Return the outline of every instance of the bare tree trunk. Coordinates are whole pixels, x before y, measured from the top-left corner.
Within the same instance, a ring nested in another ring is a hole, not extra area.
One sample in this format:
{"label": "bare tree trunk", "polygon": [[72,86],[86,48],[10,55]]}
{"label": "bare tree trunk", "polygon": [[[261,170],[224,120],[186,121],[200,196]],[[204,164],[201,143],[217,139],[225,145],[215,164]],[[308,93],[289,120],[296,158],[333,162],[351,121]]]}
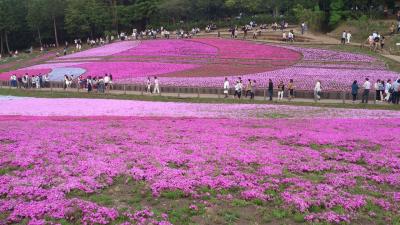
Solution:
{"label": "bare tree trunk", "polygon": [[2,56],[4,52],[3,41],[3,33],[0,33],[0,53]]}
{"label": "bare tree trunk", "polygon": [[113,15],[112,23],[114,24],[112,24],[116,32],[119,33],[118,30],[118,18],[117,5],[117,1],[115,0],[110,0],[110,3],[112,11],[112,17]]}
{"label": "bare tree trunk", "polygon": [[3,32],[5,33],[5,40],[8,53],[10,53],[11,52],[9,46],[8,40],[8,36],[7,31]]}
{"label": "bare tree trunk", "polygon": [[53,17],[53,22],[54,30],[55,40],[56,44],[55,42],[57,49],[59,46],[58,37],[57,30],[56,19],[54,15]]}
{"label": "bare tree trunk", "polygon": [[43,45],[42,44],[41,33],[39,28],[37,28],[38,35],[39,41],[41,48]]}
{"label": "bare tree trunk", "polygon": [[280,7],[276,6],[274,8],[274,15],[275,19],[277,17],[279,17],[279,8]]}

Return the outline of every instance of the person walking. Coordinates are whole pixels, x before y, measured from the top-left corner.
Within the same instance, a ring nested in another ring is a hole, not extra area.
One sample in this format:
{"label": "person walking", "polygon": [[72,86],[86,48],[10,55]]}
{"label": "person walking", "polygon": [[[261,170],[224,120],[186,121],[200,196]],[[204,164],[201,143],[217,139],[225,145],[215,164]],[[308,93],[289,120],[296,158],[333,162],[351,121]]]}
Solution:
{"label": "person walking", "polygon": [[154,88],[153,93],[157,94],[161,94],[160,91],[160,86],[158,85],[160,85],[159,81],[157,77],[154,77]]}
{"label": "person walking", "polygon": [[227,77],[225,77],[224,86],[224,92],[225,98],[228,98],[229,92],[229,81]]}
{"label": "person walking", "polygon": [[242,83],[239,81],[237,81],[235,87],[235,91],[234,98],[238,97],[236,98],[240,99],[241,98],[242,90]]}
{"label": "person walking", "polygon": [[351,87],[352,91],[351,90],[352,98],[352,103],[354,104],[356,102],[358,94],[359,87],[357,81],[358,80],[355,80],[352,85]]}
{"label": "person walking", "polygon": [[68,86],[69,82],[69,80],[68,75],[64,75],[64,81],[63,86],[64,90],[66,90]]}
{"label": "person walking", "polygon": [[278,101],[280,100],[284,100],[283,99],[284,94],[285,86],[283,82],[284,81],[280,81],[279,85],[278,86]]}
{"label": "person walking", "polygon": [[88,93],[92,92],[93,88],[93,82],[91,76],[88,76],[87,79],[86,83],[87,81],[87,87]]}
{"label": "person walking", "polygon": [[366,79],[363,85],[363,90],[364,88],[362,98],[362,103],[366,103],[368,104],[370,90],[371,88],[371,84],[368,77],[367,79],[366,77]]}
{"label": "person walking", "polygon": [[380,84],[378,86],[380,94],[380,97],[381,101],[384,101],[385,93],[385,81],[382,79]]}
{"label": "person walking", "polygon": [[346,36],[346,40],[347,44],[350,44],[352,36],[351,31],[347,32]]}
{"label": "person walking", "polygon": [[375,93],[375,100],[377,101],[381,101],[381,97],[380,90],[381,81],[379,78],[374,85]]}
{"label": "person walking", "polygon": [[386,83],[385,88],[385,99],[383,99],[387,102],[390,102],[391,98],[392,90],[391,86],[392,86],[390,78]]}
{"label": "person walking", "polygon": [[346,43],[347,34],[346,31],[344,31],[342,32],[341,43],[343,45],[347,44]]}
{"label": "person walking", "polygon": [[110,80],[110,76],[106,73],[104,77],[105,92],[106,91],[108,91],[109,87]]}
{"label": "person walking", "polygon": [[251,84],[251,99],[254,99],[256,90],[256,80],[253,80]]}
{"label": "person walking", "polygon": [[272,101],[273,99],[273,89],[274,87],[272,79],[269,79],[268,88],[269,97],[269,101]]}
{"label": "person walking", "polygon": [[318,80],[315,85],[314,92],[314,99],[315,101],[319,101],[321,99],[320,95],[321,91],[321,82]]}
{"label": "person walking", "polygon": [[150,77],[148,77],[146,83],[146,93],[152,93],[151,88],[151,81]]}
{"label": "person walking", "polygon": [[251,79],[248,79],[248,82],[246,86],[245,93],[245,98],[248,98],[246,97],[251,96],[252,83]]}
{"label": "person walking", "polygon": [[398,81],[393,82],[392,87],[393,92],[392,101],[393,104],[399,104],[400,98],[400,79],[396,80]]}
{"label": "person walking", "polygon": [[294,90],[295,88],[293,79],[290,79],[288,86],[288,93],[289,91],[288,96],[289,101],[291,101],[294,97]]}

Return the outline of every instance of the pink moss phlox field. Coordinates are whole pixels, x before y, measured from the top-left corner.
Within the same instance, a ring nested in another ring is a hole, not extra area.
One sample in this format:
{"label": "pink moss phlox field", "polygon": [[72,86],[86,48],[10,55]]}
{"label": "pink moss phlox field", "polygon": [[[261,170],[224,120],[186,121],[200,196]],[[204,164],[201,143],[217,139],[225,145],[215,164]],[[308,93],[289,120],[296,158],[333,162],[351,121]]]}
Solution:
{"label": "pink moss phlox field", "polygon": [[93,57],[97,57],[108,56],[112,55],[125,51],[129,49],[134,48],[140,44],[140,41],[125,41],[123,42],[118,42],[99,47],[98,47],[84,51],[69,55],[58,58],[61,59],[71,59],[78,58]]}
{"label": "pink moss phlox field", "polygon": [[[16,70],[17,76],[26,71],[34,73],[33,69],[44,69],[48,72],[54,69],[61,68],[67,70],[71,67],[71,73],[80,67],[86,76],[102,76],[106,73],[112,73],[115,83],[133,83],[142,86],[148,76],[159,75],[163,86],[196,87],[222,87],[226,76],[233,85],[238,76],[246,80],[257,80],[257,88],[265,88],[271,78],[275,85],[281,81],[287,83],[293,78],[297,90],[313,90],[315,83],[319,80],[322,85],[322,91],[348,91],[353,81],[357,80],[360,84],[365,78],[375,81],[379,79],[384,80],[400,78],[399,73],[388,70],[384,62],[376,58],[366,55],[321,49],[299,47],[284,45],[271,45],[239,40],[208,38],[201,38],[188,40],[151,40],[118,42],[58,58],[42,64]],[[7,80],[14,71],[0,74],[0,79]]]}
{"label": "pink moss phlox field", "polygon": [[400,118],[400,111],[373,110],[355,109],[325,108],[302,106],[268,105],[254,104],[202,104],[186,103],[164,102],[154,102],[119,100],[91,99],[74,99],[70,98],[62,99],[30,98],[0,97],[0,115],[35,116],[117,116],[144,116],[167,117],[185,117],[208,118],[267,118],[274,115],[281,115],[288,118],[298,119],[299,118],[352,118]]}
{"label": "pink moss phlox field", "polygon": [[345,52],[328,50],[312,48],[304,48],[292,46],[285,46],[285,48],[295,50],[293,51],[301,52],[303,56],[303,60],[308,61],[314,61],[347,62],[363,62],[370,63],[375,62],[378,60],[375,58],[370,56],[359,54]]}
{"label": "pink moss phlox field", "polygon": [[[79,211],[81,224],[108,224],[123,214],[116,209],[105,207],[95,203],[77,198],[68,198],[69,193],[75,191],[94,193],[110,186],[116,177],[127,176],[138,182],[146,182],[155,198],[167,190],[180,190],[193,198],[199,198],[203,194],[198,190],[204,187],[217,190],[240,190],[238,198],[268,202],[281,197],[283,206],[290,207],[306,215],[308,221],[348,222],[356,218],[365,205],[374,204],[386,211],[395,212],[399,209],[399,194],[386,189],[391,186],[393,190],[400,185],[400,166],[398,136],[400,129],[400,121],[392,119],[279,119],[274,120],[152,117],[27,117],[0,116],[0,165],[3,170],[8,168],[8,172],[0,176],[0,213],[6,213],[8,222],[18,222],[27,217],[33,224],[43,224],[46,218],[67,219]],[[124,214],[134,223],[154,222],[151,209],[146,209]],[[313,207],[324,207],[322,212],[312,212]],[[218,196],[222,199],[233,199],[231,194]],[[342,214],[335,211],[338,207],[343,209]],[[159,224],[169,224],[165,220]],[[364,193],[354,192],[363,189]],[[382,138],[377,140],[377,133]],[[197,209],[192,205],[191,210]]]}
{"label": "pink moss phlox field", "polygon": [[197,41],[179,40],[150,40],[148,41],[143,41],[136,48],[132,48],[114,55],[115,56],[150,56],[154,57],[161,56],[174,56],[183,57],[187,56],[204,57],[214,57],[218,54],[218,49],[214,47]]}
{"label": "pink moss phlox field", "polygon": [[297,51],[293,51],[285,48],[274,46],[254,43],[247,41],[234,40],[224,39],[215,39],[211,38],[207,39],[197,39],[194,41],[217,47],[218,49],[218,54],[219,58],[248,59],[258,59],[279,60],[283,60],[290,61],[294,63],[302,58],[301,54]]}
{"label": "pink moss phlox field", "polygon": [[133,78],[140,77],[144,80],[144,77],[156,75],[181,71],[187,70],[199,67],[199,65],[191,64],[164,63],[154,62],[93,62],[85,63],[78,66],[80,68],[84,68],[87,72],[84,74],[87,76],[101,76],[112,71],[113,79],[128,79]]}

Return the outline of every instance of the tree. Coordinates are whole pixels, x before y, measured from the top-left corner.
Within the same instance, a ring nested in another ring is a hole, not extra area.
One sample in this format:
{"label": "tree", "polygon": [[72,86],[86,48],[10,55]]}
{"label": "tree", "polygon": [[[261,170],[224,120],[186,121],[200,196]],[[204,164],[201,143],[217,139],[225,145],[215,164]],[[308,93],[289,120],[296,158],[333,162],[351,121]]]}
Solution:
{"label": "tree", "polygon": [[158,7],[159,1],[157,0],[137,0],[133,6],[133,8],[132,6],[133,11],[134,19],[135,21],[139,21],[141,23],[142,27],[146,27],[150,22],[151,17],[155,17],[158,12],[159,8]]}
{"label": "tree", "polygon": [[45,1],[41,0],[29,0],[27,6],[27,15],[26,19],[30,29],[34,32],[37,32],[38,38],[40,45],[41,47],[42,45],[42,39],[41,30],[45,25],[47,22],[48,17],[47,16],[44,12],[45,5]]}
{"label": "tree", "polygon": [[332,0],[330,6],[330,12],[329,25],[334,26],[338,24],[343,18],[344,14],[345,14],[344,7],[345,6],[343,0]]}
{"label": "tree", "polygon": [[167,18],[165,19],[171,18],[173,24],[175,24],[177,20],[185,19],[185,18],[188,14],[190,10],[190,6],[189,1],[185,0],[165,0],[159,4],[158,9],[162,18]]}
{"label": "tree", "polygon": [[[54,38],[56,46],[59,47],[58,32],[58,21],[62,21],[64,16],[65,2],[64,0],[43,0],[44,7],[42,12],[49,16],[48,17],[48,21],[52,21],[52,23],[54,34]],[[85,0],[81,1],[84,2]]]}
{"label": "tree", "polygon": [[298,4],[293,8],[293,12],[296,17],[297,21],[301,23],[302,22],[307,22],[307,23],[312,30],[320,30],[325,16],[324,12],[320,10],[319,6],[315,5],[313,9],[308,9],[303,7],[303,5]]}
{"label": "tree", "polygon": [[65,17],[65,22],[68,33],[77,37],[84,37],[89,34],[93,39],[99,35],[103,35],[106,29],[110,27],[111,21],[111,16],[106,6],[103,1],[97,0],[88,0],[84,1],[78,0],[67,0],[67,7]]}
{"label": "tree", "polygon": [[[12,0],[2,0],[0,3],[0,34],[2,37],[1,39],[2,43],[5,42],[8,53],[10,51],[9,35],[22,29],[25,22],[24,13],[26,11],[25,6],[26,1]],[[4,40],[3,39],[4,36]]]}

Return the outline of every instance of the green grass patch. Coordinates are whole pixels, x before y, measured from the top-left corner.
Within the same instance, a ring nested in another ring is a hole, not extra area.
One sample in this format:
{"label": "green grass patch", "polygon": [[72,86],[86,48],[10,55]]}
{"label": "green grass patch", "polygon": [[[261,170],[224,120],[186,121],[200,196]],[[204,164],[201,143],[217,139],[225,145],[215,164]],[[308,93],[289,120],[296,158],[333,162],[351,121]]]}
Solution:
{"label": "green grass patch", "polygon": [[229,224],[232,224],[239,220],[240,216],[238,213],[231,211],[222,211],[224,212],[220,212],[219,215],[223,217],[225,222]]}
{"label": "green grass patch", "polygon": [[234,199],[231,203],[232,206],[235,207],[245,207],[251,204],[248,202],[248,201],[240,199]]}
{"label": "green grass patch", "polygon": [[283,219],[287,217],[288,216],[288,212],[282,209],[274,209],[272,212],[272,216],[276,218],[277,219]]}
{"label": "green grass patch", "polygon": [[186,197],[185,196],[184,192],[180,190],[167,190],[169,191],[164,191],[161,193],[161,197],[174,200],[182,198]]}
{"label": "green grass patch", "polygon": [[4,168],[0,168],[0,175],[4,175],[9,173],[13,171],[15,171],[19,169],[18,167],[6,167]]}
{"label": "green grass patch", "polygon": [[266,113],[268,114],[264,114],[265,119],[266,118],[275,119],[290,118],[291,118],[291,116],[287,114],[275,113]]}
{"label": "green grass patch", "polygon": [[91,201],[101,205],[107,206],[111,206],[113,203],[113,198],[110,196],[106,194],[101,194],[97,195],[93,195],[89,197],[89,201]]}

